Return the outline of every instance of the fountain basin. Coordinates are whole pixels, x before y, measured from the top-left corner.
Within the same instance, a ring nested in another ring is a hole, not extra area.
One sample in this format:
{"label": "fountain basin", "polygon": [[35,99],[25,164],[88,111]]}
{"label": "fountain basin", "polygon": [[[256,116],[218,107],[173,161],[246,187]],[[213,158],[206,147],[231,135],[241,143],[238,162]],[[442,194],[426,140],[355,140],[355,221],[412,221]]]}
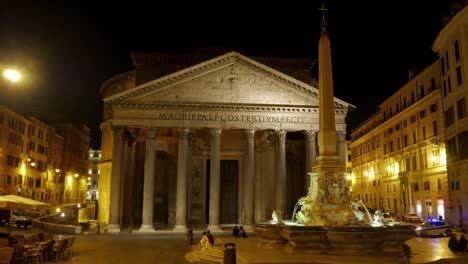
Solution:
{"label": "fountain basin", "polygon": [[264,222],[259,222],[254,225],[254,231],[259,238],[260,242],[258,246],[268,248],[282,248],[286,241],[282,238],[281,231],[283,227],[281,224],[273,224],[269,221],[262,221]]}
{"label": "fountain basin", "polygon": [[347,226],[337,227],[307,226],[295,225],[286,223],[282,225],[272,224],[265,221],[256,224],[254,230],[262,242],[260,246],[281,248],[290,253],[320,253],[318,254],[365,256],[376,255],[401,256],[401,248],[405,241],[416,236],[416,233],[413,226],[404,224],[394,225],[385,225],[376,227],[370,226]]}

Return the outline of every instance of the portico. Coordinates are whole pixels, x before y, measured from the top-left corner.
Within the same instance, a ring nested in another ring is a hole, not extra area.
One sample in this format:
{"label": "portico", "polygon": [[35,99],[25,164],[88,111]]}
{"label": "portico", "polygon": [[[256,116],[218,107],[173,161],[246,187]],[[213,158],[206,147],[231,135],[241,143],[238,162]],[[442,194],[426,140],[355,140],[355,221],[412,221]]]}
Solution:
{"label": "portico", "polygon": [[[108,223],[108,231],[116,232],[130,225],[140,226],[141,232],[150,232],[158,225],[167,225],[182,231],[193,225],[206,224],[210,230],[220,229],[222,225],[236,224],[251,227],[255,221],[269,218],[273,210],[281,210],[284,217],[290,217],[295,201],[306,193],[307,172],[313,167],[317,155],[316,134],[318,127],[318,89],[302,82],[238,53],[232,52],[176,72],[119,92],[110,92],[105,98],[105,119],[102,125],[103,135],[103,161],[101,165],[100,198],[100,220]],[[346,127],[344,120],[351,105],[335,98],[336,127],[339,135],[345,135]],[[344,148],[339,141],[336,148],[344,153]],[[130,153],[134,153],[134,162],[129,162]],[[126,144],[132,139],[136,144]],[[123,203],[130,198],[132,203]]]}

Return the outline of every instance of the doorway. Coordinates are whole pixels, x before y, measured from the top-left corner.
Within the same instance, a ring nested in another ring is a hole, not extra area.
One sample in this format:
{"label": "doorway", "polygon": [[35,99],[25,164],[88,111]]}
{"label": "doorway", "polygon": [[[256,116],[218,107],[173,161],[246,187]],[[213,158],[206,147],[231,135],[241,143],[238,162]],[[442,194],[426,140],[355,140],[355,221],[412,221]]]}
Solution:
{"label": "doorway", "polygon": [[[237,223],[238,217],[238,182],[239,160],[221,160],[220,163],[220,224],[233,224]],[[206,203],[206,207],[205,222],[209,224],[209,220],[210,180],[210,160],[207,160],[207,173],[206,182],[207,188]]]}

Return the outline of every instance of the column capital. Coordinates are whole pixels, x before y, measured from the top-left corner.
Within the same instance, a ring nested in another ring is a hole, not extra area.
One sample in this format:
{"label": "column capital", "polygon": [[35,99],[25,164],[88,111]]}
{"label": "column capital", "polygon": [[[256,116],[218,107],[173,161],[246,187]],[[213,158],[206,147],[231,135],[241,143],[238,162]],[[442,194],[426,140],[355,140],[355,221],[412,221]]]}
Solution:
{"label": "column capital", "polygon": [[277,135],[280,142],[285,142],[286,140],[287,131],[282,129],[281,130],[277,130],[275,131]]}
{"label": "column capital", "polygon": [[346,132],[342,131],[337,131],[337,138],[338,142],[344,142],[346,139]]}
{"label": "column capital", "polygon": [[190,134],[190,129],[186,128],[180,128],[178,129],[179,135],[179,139],[183,140],[187,140]]}
{"label": "column capital", "polygon": [[211,137],[216,137],[220,136],[220,135],[222,131],[221,129],[210,129],[210,133]]}
{"label": "column capital", "polygon": [[250,140],[255,138],[255,133],[256,131],[252,129],[245,129],[244,132],[245,136],[246,134],[247,139],[249,139]]}
{"label": "column capital", "polygon": [[111,129],[113,130],[114,134],[120,134],[118,135],[123,136],[123,132],[128,128],[125,126],[115,125],[111,125]]}
{"label": "column capital", "polygon": [[315,143],[316,135],[317,135],[317,131],[313,130],[306,130],[305,132],[304,130],[305,138],[307,143]]}
{"label": "column capital", "polygon": [[152,139],[156,138],[157,135],[159,130],[157,129],[159,128],[152,127],[148,127],[146,130],[146,138],[150,138]]}

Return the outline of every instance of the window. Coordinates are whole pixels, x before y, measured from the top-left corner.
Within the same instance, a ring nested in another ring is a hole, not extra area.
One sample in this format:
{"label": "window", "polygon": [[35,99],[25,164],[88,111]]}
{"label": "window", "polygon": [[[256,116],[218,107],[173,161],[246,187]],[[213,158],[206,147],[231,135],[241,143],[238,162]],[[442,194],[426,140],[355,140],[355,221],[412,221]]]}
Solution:
{"label": "window", "polygon": [[419,183],[415,183],[413,184],[414,188],[414,191],[419,191]]}
{"label": "window", "polygon": [[421,85],[420,88],[420,95],[422,99],[425,95],[424,85]]}
{"label": "window", "polygon": [[414,92],[411,92],[411,104],[414,104],[415,100]]}
{"label": "window", "polygon": [[456,61],[458,62],[460,59],[460,54],[459,43],[457,39],[454,43],[455,60]]}
{"label": "window", "polygon": [[460,85],[458,86],[462,85],[462,75],[461,66],[458,66],[456,69],[457,85]]}
{"label": "window", "polygon": [[435,103],[431,105],[430,108],[430,113],[433,113],[437,111],[437,103]]}
{"label": "window", "polygon": [[388,151],[393,152],[394,150],[394,148],[393,141],[391,141],[390,140],[389,145],[390,150]]}
{"label": "window", "polygon": [[458,119],[461,119],[465,117],[466,115],[466,105],[465,98],[463,98],[457,101],[457,111]]}
{"label": "window", "polygon": [[419,112],[419,115],[421,119],[425,117],[426,115],[426,110],[423,110]]}
{"label": "window", "polygon": [[415,123],[416,119],[416,116],[414,115],[410,117],[410,121],[411,123]]}
{"label": "window", "polygon": [[447,111],[444,112],[445,122],[445,127],[448,127],[454,123],[454,107],[452,106],[450,106]]}
{"label": "window", "polygon": [[411,167],[410,158],[408,157],[405,158],[406,171],[411,171]]}
{"label": "window", "polygon": [[432,78],[431,81],[431,91],[434,91],[436,89],[435,78]]}
{"label": "window", "polygon": [[430,182],[429,181],[425,181],[424,184],[424,189],[425,191],[429,191],[430,189]]}
{"label": "window", "polygon": [[440,190],[442,189],[442,185],[441,180],[439,177],[437,180],[437,190],[441,191]]}
{"label": "window", "polygon": [[421,168],[426,168],[428,167],[427,160],[427,153],[425,152],[423,152],[421,156],[422,156],[421,159]]}
{"label": "window", "polygon": [[447,78],[447,83],[448,93],[451,93],[451,79],[449,75]]}
{"label": "window", "polygon": [[416,144],[417,143],[416,132],[417,131],[413,130],[413,144]]}
{"label": "window", "polygon": [[405,96],[403,99],[403,108],[405,109],[407,106],[407,101]]}
{"label": "window", "polygon": [[407,147],[408,145],[408,136],[406,133],[403,137],[403,147]]}
{"label": "window", "polygon": [[401,147],[400,138],[397,138],[397,148],[398,150],[402,148]]}
{"label": "window", "polygon": [[448,51],[446,51],[445,54],[446,65],[446,69],[449,70],[450,66],[449,64],[449,60]]}
{"label": "window", "polygon": [[407,120],[405,120],[407,119],[403,120],[403,123],[404,127],[407,127]]}
{"label": "window", "polygon": [[400,130],[400,124],[396,124],[395,126],[395,130],[398,131]]}
{"label": "window", "polygon": [[438,132],[437,121],[433,121],[433,135],[436,136],[438,135]]}
{"label": "window", "polygon": [[424,125],[422,128],[422,136],[423,138],[421,139],[426,140],[426,128]]}
{"label": "window", "polygon": [[412,156],[412,168],[413,172],[415,170],[417,170],[417,161],[416,156]]}
{"label": "window", "polygon": [[441,64],[440,62],[442,76],[446,75],[445,74],[445,61],[444,57],[441,57]]}

